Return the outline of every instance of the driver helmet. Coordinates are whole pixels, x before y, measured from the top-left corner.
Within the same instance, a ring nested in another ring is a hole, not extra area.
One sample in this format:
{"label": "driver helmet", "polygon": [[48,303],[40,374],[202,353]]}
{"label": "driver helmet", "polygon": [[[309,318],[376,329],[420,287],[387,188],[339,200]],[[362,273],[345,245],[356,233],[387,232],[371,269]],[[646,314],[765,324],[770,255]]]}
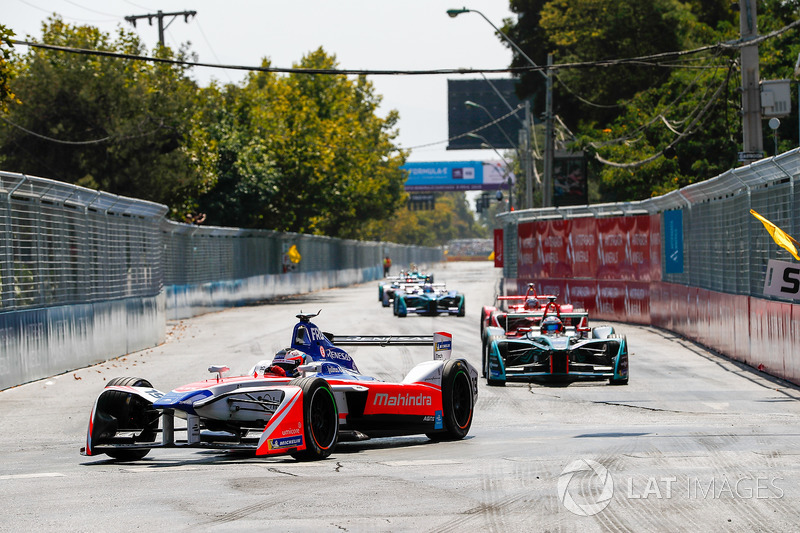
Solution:
{"label": "driver helmet", "polygon": [[527,310],[531,310],[538,309],[539,307],[539,303],[537,299],[535,298],[529,298],[525,301],[524,308]]}
{"label": "driver helmet", "polygon": [[304,363],[306,358],[306,354],[297,349],[285,348],[277,352],[272,362],[272,366],[276,366],[284,370],[285,374],[288,376],[295,376],[299,373],[297,369],[300,365]]}
{"label": "driver helmet", "polygon": [[554,316],[548,316],[542,320],[540,327],[541,334],[546,335],[555,335],[559,334],[563,332],[563,325],[562,321],[558,318]]}
{"label": "driver helmet", "polygon": [[426,293],[431,293],[433,292],[433,288],[432,285],[428,284],[425,284],[423,287],[423,292]]}

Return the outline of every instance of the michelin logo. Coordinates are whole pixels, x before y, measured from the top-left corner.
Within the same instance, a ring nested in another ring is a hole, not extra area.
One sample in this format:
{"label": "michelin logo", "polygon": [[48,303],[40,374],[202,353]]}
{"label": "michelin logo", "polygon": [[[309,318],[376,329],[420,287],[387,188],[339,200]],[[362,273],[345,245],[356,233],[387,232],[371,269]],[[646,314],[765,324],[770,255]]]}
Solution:
{"label": "michelin logo", "polygon": [[452,348],[452,341],[441,341],[436,343],[436,345],[435,349],[438,350],[451,350]]}
{"label": "michelin logo", "polygon": [[292,447],[298,447],[302,445],[303,441],[303,437],[299,435],[290,437],[282,438],[271,439],[267,442],[270,450],[287,448]]}

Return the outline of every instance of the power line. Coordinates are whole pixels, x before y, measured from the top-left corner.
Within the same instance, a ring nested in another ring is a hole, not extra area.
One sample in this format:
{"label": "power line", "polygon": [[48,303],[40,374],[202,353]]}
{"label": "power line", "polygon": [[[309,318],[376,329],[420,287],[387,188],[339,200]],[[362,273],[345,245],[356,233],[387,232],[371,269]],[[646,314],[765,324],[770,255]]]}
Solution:
{"label": "power line", "polygon": [[99,50],[94,50],[52,45],[27,41],[9,40],[12,44],[68,53],[115,58],[192,67],[204,67],[274,73],[321,75],[429,75],[452,74],[505,73],[522,73],[538,69],[531,67],[512,67],[496,69],[471,69],[467,68],[451,69],[411,70],[386,70],[352,69],[291,68],[215,64],[146,56]]}

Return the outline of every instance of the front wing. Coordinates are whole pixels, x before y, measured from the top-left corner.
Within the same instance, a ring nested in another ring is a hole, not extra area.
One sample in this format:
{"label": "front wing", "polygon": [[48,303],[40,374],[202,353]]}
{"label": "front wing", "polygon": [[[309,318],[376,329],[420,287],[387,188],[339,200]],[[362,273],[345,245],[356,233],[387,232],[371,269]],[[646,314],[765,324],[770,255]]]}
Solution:
{"label": "front wing", "polygon": [[629,360],[627,342],[623,336],[583,343],[575,348],[568,350],[541,350],[525,340],[493,339],[489,345],[485,355],[487,359],[485,367],[487,382],[491,384],[500,384],[510,381],[522,382],[537,381],[567,382],[585,380],[608,380],[615,384],[627,383],[629,373],[628,364]]}

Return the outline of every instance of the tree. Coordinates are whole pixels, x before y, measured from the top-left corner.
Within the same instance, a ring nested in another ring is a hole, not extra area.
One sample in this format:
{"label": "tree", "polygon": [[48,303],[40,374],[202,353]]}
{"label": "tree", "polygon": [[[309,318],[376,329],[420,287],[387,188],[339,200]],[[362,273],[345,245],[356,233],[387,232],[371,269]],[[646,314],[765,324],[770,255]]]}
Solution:
{"label": "tree", "polygon": [[400,209],[392,219],[371,225],[371,232],[366,236],[372,240],[381,240],[405,244],[414,244],[426,246],[441,246],[454,239],[469,238],[485,238],[488,234],[487,228],[476,221],[463,192],[437,193],[433,210],[412,211],[406,208]]}
{"label": "tree", "polygon": [[[0,153],[7,167],[20,172],[47,177],[123,195],[174,205],[191,190],[201,187],[200,180],[183,147],[188,131],[190,102],[196,88],[182,67],[32,48],[17,63],[18,75],[11,86],[20,101],[10,106],[7,123],[0,126]],[[142,55],[146,51],[135,34],[120,30],[115,40],[91,26],[71,26],[56,17],[43,26],[42,43],[86,49],[96,49]],[[174,57],[169,49],[161,48],[156,52],[161,57]]]}
{"label": "tree", "polygon": [[10,83],[13,76],[10,60],[11,58],[13,45],[11,43],[11,38],[15,35],[13,31],[0,23],[0,113],[8,113],[8,104],[16,98],[11,88]]}
{"label": "tree", "polygon": [[[375,115],[380,99],[365,77],[350,79],[343,75],[292,74],[284,77],[263,73],[253,73],[242,87],[228,86],[221,92],[225,105],[211,110],[204,126],[216,145],[218,183],[200,198],[200,209],[207,213],[209,223],[240,225],[286,231],[330,235],[347,238],[363,238],[370,221],[388,219],[405,200],[403,188],[406,176],[400,168],[406,157],[393,146],[397,114],[391,111],[384,120]],[[331,70],[337,66],[335,59],[320,48],[306,56],[297,67]]]}

